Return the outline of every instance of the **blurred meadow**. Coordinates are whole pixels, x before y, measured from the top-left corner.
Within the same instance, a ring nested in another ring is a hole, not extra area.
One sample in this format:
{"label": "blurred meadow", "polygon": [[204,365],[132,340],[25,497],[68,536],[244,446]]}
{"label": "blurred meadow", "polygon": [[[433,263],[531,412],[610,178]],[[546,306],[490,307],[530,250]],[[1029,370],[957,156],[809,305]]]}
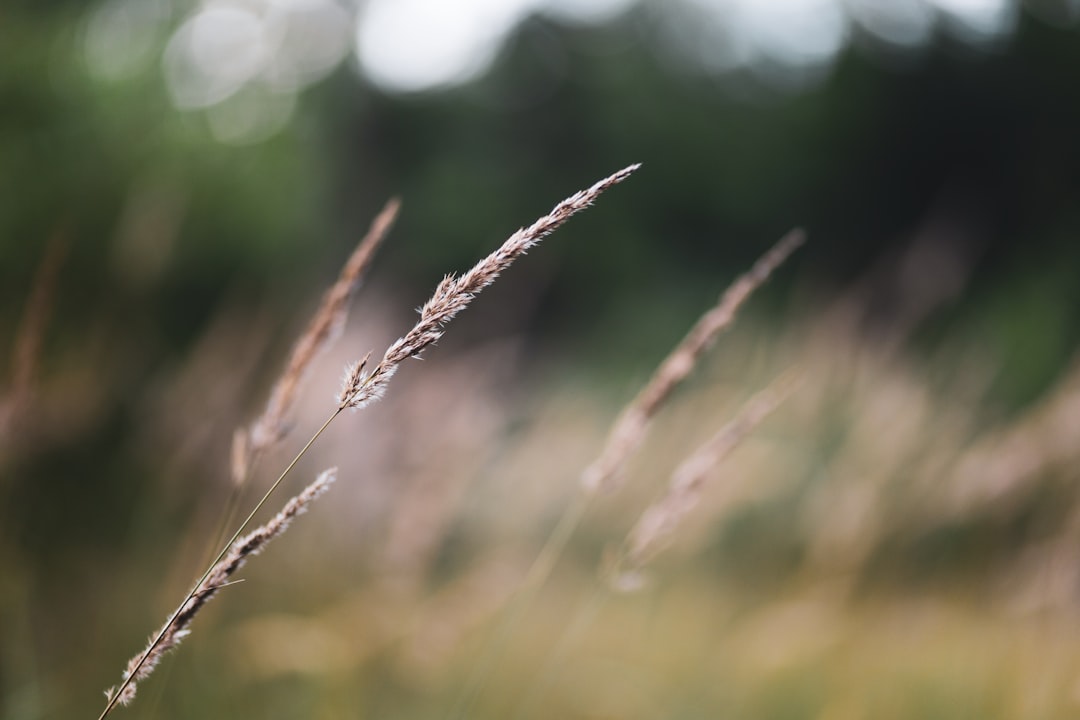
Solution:
{"label": "blurred meadow", "polygon": [[[444,274],[463,272],[566,197],[634,162],[643,166],[502,273],[417,361],[406,359],[379,403],[337,417],[255,518],[262,524],[326,467],[338,467],[337,483],[210,602],[117,718],[744,718],[748,720],[1045,719],[1080,715],[1080,155],[1080,4],[1071,0],[10,0],[0,5],[0,720],[97,717],[130,658],[159,629],[249,510],[337,406],[343,368],[405,335]],[[757,291],[658,411],[615,491],[589,493],[582,484],[618,417],[668,354],[733,281],[793,227],[808,239]],[[260,417],[298,337],[382,206],[400,196],[400,213],[349,306],[349,320],[303,375],[292,410],[247,472],[236,470],[235,433]],[[677,489],[660,542],[642,551],[634,540],[673,480]],[[684,465],[718,431],[723,453]]]}

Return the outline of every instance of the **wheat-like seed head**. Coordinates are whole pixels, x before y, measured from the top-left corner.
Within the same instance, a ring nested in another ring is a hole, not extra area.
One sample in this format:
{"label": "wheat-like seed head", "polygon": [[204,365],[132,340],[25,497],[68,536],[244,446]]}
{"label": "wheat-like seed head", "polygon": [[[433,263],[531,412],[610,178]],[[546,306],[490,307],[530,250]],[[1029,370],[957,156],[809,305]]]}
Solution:
{"label": "wheat-like seed head", "polygon": [[[348,368],[337,408],[265,494],[226,548],[146,648],[130,662],[120,688],[106,691],[110,701],[100,717],[104,718],[117,703],[126,704],[134,698],[137,682],[147,676],[160,660],[161,656],[187,635],[192,618],[244,562],[285,530],[292,518],[303,511],[334,480],[331,470],[295,497],[270,522],[241,538],[239,534],[311,445],[340,412],[347,408],[358,408],[380,397],[401,362],[418,354],[441,337],[445,324],[470,303],[474,295],[493,282],[505,268],[573,215],[589,206],[604,190],[628,177],[640,165],[632,165],[563,201],[535,223],[514,233],[502,246],[461,277],[447,276],[437,287],[435,293],[420,310],[421,319],[411,331],[390,346],[377,366],[369,373],[365,372],[367,357]],[[285,417],[294,400],[301,377],[311,361],[341,327],[349,297],[396,212],[396,201],[390,202],[327,295],[308,328],[295,347],[287,369],[275,387],[265,412],[248,433],[235,434],[232,473],[243,477],[249,470],[250,460],[258,450],[278,440],[283,432]]]}
{"label": "wheat-like seed head", "polygon": [[578,212],[590,206],[602,192],[630,176],[640,165],[634,164],[598,182],[588,189],[580,191],[555,206],[552,211],[529,226],[516,231],[498,248],[462,276],[447,275],[437,286],[432,296],[420,309],[420,319],[407,334],[393,343],[370,374],[365,374],[360,363],[348,369],[339,397],[339,407],[357,409],[376,401],[384,394],[387,383],[402,362],[411,357],[416,357],[426,348],[441,338],[446,324],[470,304],[475,295],[493,282],[509,265]]}
{"label": "wheat-like seed head", "polygon": [[[347,318],[349,301],[359,286],[376,253],[397,216],[401,201],[395,198],[389,201],[373,221],[368,231],[346,263],[337,280],[327,291],[307,327],[294,346],[285,370],[275,384],[264,412],[250,427],[245,455],[248,459],[278,441],[286,432],[288,416],[294,404],[304,375],[316,357],[339,336]],[[245,463],[234,464],[234,473],[239,469],[247,469]]]}
{"label": "wheat-like seed head", "polygon": [[683,461],[672,474],[668,488],[664,496],[646,509],[628,536],[615,580],[618,586],[632,586],[642,566],[664,548],[668,540],[683,520],[699,503],[704,485],[718,465],[770,414],[787,398],[797,385],[797,376],[789,372],[748,400],[739,411],[737,415]]}
{"label": "wheat-like seed head", "polygon": [[[148,647],[130,660],[124,674],[124,680],[132,679],[123,688],[118,699],[119,704],[127,705],[135,698],[138,682],[149,676],[166,653],[177,646],[190,632],[190,625],[198,611],[223,587],[230,584],[230,578],[247,560],[261,552],[270,541],[285,532],[294,518],[307,510],[311,503],[326,491],[336,478],[336,467],[323,472],[299,494],[290,499],[270,521],[235,541],[221,560],[217,563],[178,613],[168,621],[163,629],[151,637]],[[116,690],[110,687],[104,694],[111,700]]]}
{"label": "wheat-like seed head", "polygon": [[644,440],[652,419],[677,385],[689,375],[699,359],[722,331],[731,325],[739,308],[768,278],[806,239],[802,230],[792,230],[757,261],[750,271],[736,279],[722,295],[717,305],[702,315],[684,339],[674,348],[633,401],[624,409],[615,423],[600,455],[582,474],[581,482],[586,492],[590,494],[617,489],[626,463]]}

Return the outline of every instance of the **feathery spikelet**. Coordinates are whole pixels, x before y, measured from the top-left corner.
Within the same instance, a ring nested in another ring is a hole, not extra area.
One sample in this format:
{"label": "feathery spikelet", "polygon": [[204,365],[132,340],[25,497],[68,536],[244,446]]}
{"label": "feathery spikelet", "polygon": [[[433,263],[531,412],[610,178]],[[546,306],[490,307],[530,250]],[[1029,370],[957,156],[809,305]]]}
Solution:
{"label": "feathery spikelet", "polygon": [[230,454],[230,475],[235,487],[241,485],[249,475],[251,455],[248,430],[239,427],[234,430]]}
{"label": "feathery spikelet", "polygon": [[[273,388],[265,410],[250,427],[245,455],[248,459],[278,441],[285,434],[287,417],[295,401],[300,384],[307,370],[319,353],[337,338],[347,319],[349,301],[359,285],[376,252],[381,245],[399,210],[400,202],[395,198],[389,201],[373,221],[367,233],[348,260],[335,283],[328,289],[305,331],[294,346],[285,370]],[[247,466],[247,462],[234,465],[234,472]]]}
{"label": "feathery spikelet", "polygon": [[699,503],[703,487],[713,470],[770,414],[787,398],[796,387],[797,377],[788,373],[748,400],[735,417],[681,463],[672,474],[667,492],[662,498],[645,510],[627,538],[619,570],[614,579],[617,586],[623,589],[637,587],[640,568],[660,551],[688,513]]}
{"label": "feathery spikelet", "polygon": [[793,230],[786,235],[745,274],[736,279],[722,295],[717,305],[703,315],[657,369],[647,384],[623,411],[613,427],[599,457],[583,472],[581,482],[588,494],[617,489],[625,464],[644,440],[651,420],[676,386],[688,376],[701,356],[711,345],[717,336],[732,323],[738,310],[746,300],[806,239],[802,230]]}
{"label": "feathery spikelet", "polygon": [[470,304],[475,295],[493,282],[509,265],[578,212],[589,207],[602,192],[625,179],[641,165],[634,164],[573,195],[554,207],[552,211],[529,226],[516,231],[498,249],[482,260],[462,276],[447,275],[438,285],[433,295],[420,310],[420,319],[412,330],[392,344],[370,374],[365,374],[359,364],[348,370],[339,397],[339,408],[359,409],[380,398],[397,367],[406,359],[417,356],[442,336],[445,325]]}
{"label": "feathery spikelet", "polygon": [[[250,558],[260,553],[270,541],[284,532],[295,517],[305,512],[312,502],[327,490],[336,477],[336,467],[322,472],[316,480],[287,502],[280,512],[264,525],[233,542],[228,551],[207,575],[197,590],[183,606],[150,641],[148,647],[130,660],[124,674],[124,681],[117,703],[125,705],[135,699],[137,683],[149,676],[166,653],[177,646],[190,632],[190,624],[200,609],[223,587],[230,584],[230,577]],[[104,692],[111,702],[116,689],[111,688]]]}
{"label": "feathery spikelet", "polygon": [[[371,374],[365,372],[367,357],[348,368],[337,409],[297,456],[297,460],[341,411],[347,408],[358,408],[380,397],[399,364],[440,339],[445,324],[470,303],[475,294],[494,281],[512,262],[578,212],[588,207],[603,191],[626,178],[640,166],[634,164],[572,196],[530,226],[516,231],[501,247],[460,277],[446,276],[432,297],[420,310],[421,319],[411,331],[391,345]],[[126,704],[134,698],[137,682],[145,678],[160,660],[161,656],[186,636],[193,616],[245,561],[286,528],[291,518],[303,511],[332,481],[333,473],[326,473],[294,499],[268,524],[243,537],[238,537],[259,508],[265,503],[292,468],[291,464],[267,491],[229,544],[146,648],[130,662],[121,685],[106,692],[109,702],[99,719],[103,720],[116,704]],[[392,201],[379,217],[327,296],[304,336],[299,341],[262,417],[248,431],[235,434],[232,467],[234,475],[248,473],[251,458],[263,447],[278,440],[283,432],[285,417],[293,402],[302,373],[343,322],[347,299],[394,216],[397,204]]]}

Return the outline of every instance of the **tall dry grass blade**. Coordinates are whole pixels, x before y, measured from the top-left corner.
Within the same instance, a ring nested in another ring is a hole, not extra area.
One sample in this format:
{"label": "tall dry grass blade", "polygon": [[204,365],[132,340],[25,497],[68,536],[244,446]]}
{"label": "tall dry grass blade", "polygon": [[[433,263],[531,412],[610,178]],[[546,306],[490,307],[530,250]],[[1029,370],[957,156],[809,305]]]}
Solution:
{"label": "tall dry grass blade", "polygon": [[673,473],[666,494],[646,509],[628,536],[613,573],[613,582],[618,589],[629,590],[640,586],[640,569],[663,549],[683,520],[699,503],[703,488],[717,466],[767,417],[794,391],[798,382],[797,375],[788,372],[746,402],[734,418],[682,462]]}
{"label": "tall dry grass blade", "polygon": [[547,578],[599,490],[608,488],[619,479],[623,466],[644,439],[649,422],[677,384],[687,376],[718,334],[732,322],[739,307],[806,238],[801,230],[793,230],[786,235],[745,274],[736,279],[722,295],[718,304],[702,316],[687,335],[659,366],[648,383],[615,422],[600,456],[582,474],[583,492],[577,495],[562,514],[528,571],[514,599],[514,603],[498,630],[492,644],[476,665],[466,685],[447,717],[456,719],[468,717],[494,666],[509,640],[512,630],[524,615],[533,598]]}
{"label": "tall dry grass blade", "polygon": [[238,426],[234,431],[230,454],[230,475],[233,481],[233,488],[239,488],[244,484],[250,472],[251,461],[249,434],[246,429]]}
{"label": "tall dry grass blade", "polygon": [[30,401],[39,364],[42,345],[55,293],[55,288],[60,268],[67,250],[67,245],[63,231],[57,230],[50,238],[34,278],[29,297],[16,334],[12,358],[12,369],[10,385],[6,395],[0,399],[0,437],[4,437],[15,422],[15,418]]}
{"label": "tall dry grass blade", "polygon": [[717,305],[701,317],[686,336],[662,362],[646,385],[618,417],[598,458],[582,474],[582,484],[588,494],[617,489],[626,463],[644,440],[651,420],[676,386],[688,376],[701,356],[711,345],[717,336],[732,323],[740,307],[805,240],[804,232],[797,229],[788,233],[745,274],[736,279],[722,295]]}
{"label": "tall dry grass blade", "polygon": [[347,320],[349,304],[394,222],[400,209],[400,200],[392,197],[373,220],[367,232],[348,259],[335,282],[326,292],[304,331],[293,347],[287,365],[272,389],[264,412],[247,428],[238,428],[234,431],[230,455],[231,492],[225,503],[218,531],[212,536],[214,547],[219,547],[235,516],[242,492],[262,453],[283,439],[288,431],[288,421],[304,378],[313,361],[338,338]]}
{"label": "tall dry grass blade", "polygon": [[284,371],[272,389],[267,405],[261,416],[252,423],[247,433],[246,451],[247,463],[234,463],[234,470],[247,470],[251,459],[281,439],[286,432],[288,416],[295,402],[302,380],[315,358],[339,336],[347,318],[349,301],[359,286],[369,266],[395,220],[400,207],[400,199],[392,198],[373,221],[368,231],[344,266],[336,282],[329,288],[304,332],[294,346]]}
{"label": "tall dry grass blade", "polygon": [[554,207],[552,211],[529,226],[514,233],[498,249],[482,260],[462,276],[447,275],[438,285],[433,295],[420,310],[420,319],[413,329],[390,346],[377,366],[367,375],[359,364],[348,368],[339,399],[340,408],[360,408],[380,398],[383,394],[390,379],[404,360],[418,355],[442,336],[446,324],[469,305],[475,295],[488,286],[514,261],[573,216],[591,205],[602,192],[630,176],[641,164],[633,164],[598,182],[588,189],[576,193]]}
{"label": "tall dry grass blade", "polygon": [[956,459],[950,482],[943,486],[944,497],[924,513],[938,522],[951,521],[1015,501],[1025,493],[1038,491],[1034,482],[1055,469],[1075,468],[1080,458],[1080,353],[1057,384],[1045,397],[1004,428],[988,433],[968,448]]}
{"label": "tall dry grass blade", "polygon": [[365,373],[366,357],[349,369],[339,404],[267,490],[145,650],[131,662],[125,680],[110,696],[109,702],[98,720],[103,720],[125,695],[127,689],[140,674],[143,667],[166,639],[170,639],[178,621],[222,562],[226,561],[231,549],[254,517],[269,499],[300,460],[335,419],[347,408],[357,408],[379,397],[399,364],[406,358],[415,356],[442,335],[444,325],[469,304],[473,295],[491,283],[510,263],[576,213],[590,205],[601,192],[629,176],[640,165],[633,165],[572,196],[555,207],[552,212],[529,227],[518,231],[495,252],[459,279],[449,276],[437,287],[435,295],[421,310],[421,321],[405,337],[398,340],[388,349],[382,361],[370,375]]}
{"label": "tall dry grass blade", "polygon": [[102,717],[117,703],[127,705],[135,698],[138,683],[150,675],[166,653],[177,646],[190,632],[190,625],[198,611],[223,587],[233,583],[229,579],[247,560],[261,552],[269,542],[283,533],[294,518],[307,510],[311,503],[327,490],[336,477],[336,468],[324,471],[306,488],[287,502],[280,512],[269,521],[245,536],[236,538],[230,545],[228,550],[201,580],[196,589],[181,607],[151,639],[147,648],[129,661],[122,684],[117,688],[110,688],[105,693],[109,700],[109,705]]}
{"label": "tall dry grass blade", "polygon": [[[687,458],[674,472],[668,489],[663,497],[647,509],[626,540],[621,551],[606,571],[613,586],[622,592],[641,587],[641,567],[664,547],[664,542],[699,501],[702,488],[710,472],[796,388],[798,379],[793,373],[787,373],[744,404],[737,416]],[[526,718],[542,705],[542,699],[557,671],[562,666],[571,647],[600,612],[609,594],[601,592],[603,586],[597,585],[589,599],[582,604],[574,619],[568,624],[551,650],[542,670],[538,673],[512,717]],[[574,508],[582,507],[580,503],[575,503]],[[591,496],[579,495],[583,499]]]}
{"label": "tall dry grass blade", "polygon": [[340,413],[342,409],[336,409],[305,444],[281,473],[246,517],[182,600],[160,631],[153,638],[145,650],[129,664],[129,670],[126,677],[110,698],[105,708],[99,716],[98,720],[103,720],[119,702],[127,687],[139,674],[140,669],[165,639],[170,630],[193,598],[198,594],[203,585],[214,572],[219,563],[223,561],[253,519],[301,459]]}

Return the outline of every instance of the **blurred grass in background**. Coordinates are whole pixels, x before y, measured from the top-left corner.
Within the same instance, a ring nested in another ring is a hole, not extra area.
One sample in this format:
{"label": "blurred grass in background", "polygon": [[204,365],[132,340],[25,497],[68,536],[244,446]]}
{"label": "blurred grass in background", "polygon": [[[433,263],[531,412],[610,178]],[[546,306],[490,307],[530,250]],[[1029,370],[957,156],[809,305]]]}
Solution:
{"label": "blurred grass in background", "polygon": [[[441,274],[461,269],[570,192],[632,161],[645,167],[507,274],[422,362],[402,371],[385,403],[341,422],[301,472],[341,465],[340,484],[196,621],[192,638],[148,681],[128,716],[440,717],[453,706],[496,629],[508,596],[576,488],[616,411],[729,280],[790,226],[806,226],[811,242],[763,293],[677,399],[636,464],[629,492],[593,507],[533,608],[525,614],[475,708],[476,717],[1055,718],[1075,714],[1078,700],[1075,472],[1080,430],[1075,359],[1080,314],[1080,46],[1071,2],[829,2],[462,3],[446,18],[436,2],[9,2],[0,12],[0,333],[0,387],[11,400],[22,376],[15,349],[44,257],[56,252],[55,279],[38,326],[42,345],[0,440],[0,717],[91,716],[127,659],[168,612],[209,552],[227,489],[231,431],[258,411],[297,327],[387,196],[403,195],[403,213],[338,349],[315,370],[292,442],[324,419],[343,364],[400,336]],[[742,400],[792,364],[804,371],[804,386],[723,466],[699,509],[639,594],[610,596],[597,579],[605,549],[619,543],[679,460],[735,412]]]}

